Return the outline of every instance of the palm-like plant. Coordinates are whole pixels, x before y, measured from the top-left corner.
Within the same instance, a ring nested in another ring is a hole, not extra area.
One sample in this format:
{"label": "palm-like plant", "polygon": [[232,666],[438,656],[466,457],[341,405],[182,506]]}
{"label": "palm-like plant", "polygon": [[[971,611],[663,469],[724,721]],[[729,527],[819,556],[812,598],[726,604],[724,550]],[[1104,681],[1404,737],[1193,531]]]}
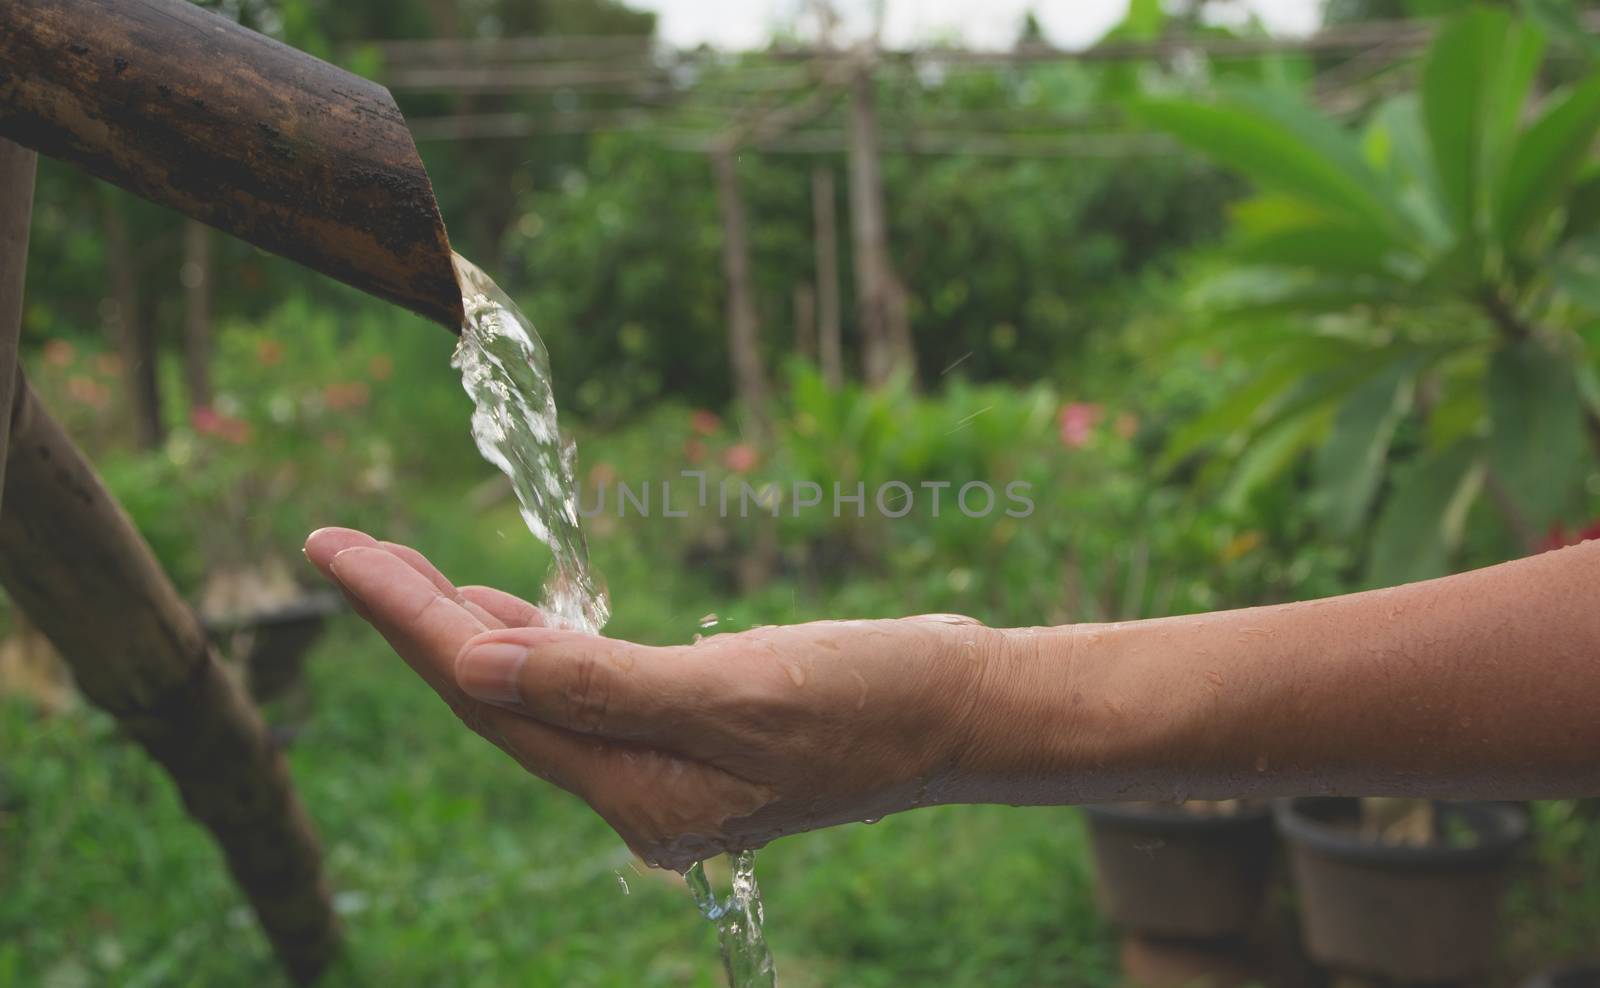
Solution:
{"label": "palm-like plant", "polygon": [[1232,88],[1210,101],[1148,100],[1139,106],[1141,117],[1255,181],[1260,194],[1237,207],[1227,273],[1207,280],[1202,296],[1211,343],[1252,362],[1250,383],[1175,434],[1167,458],[1174,463],[1208,450],[1230,458],[1230,495],[1240,497],[1312,449],[1318,515],[1331,537],[1351,539],[1378,513],[1367,558],[1369,580],[1386,584],[1445,572],[1473,503],[1487,495],[1511,534],[1528,548],[1577,505],[1600,443],[1600,388],[1592,355],[1600,337],[1600,169],[1593,155],[1600,119],[1600,73],[1593,71],[1555,92],[1537,93],[1545,39],[1539,29],[1496,9],[1474,9],[1444,25],[1423,59],[1418,88],[1383,103],[1359,130],[1344,126],[1278,91]]}

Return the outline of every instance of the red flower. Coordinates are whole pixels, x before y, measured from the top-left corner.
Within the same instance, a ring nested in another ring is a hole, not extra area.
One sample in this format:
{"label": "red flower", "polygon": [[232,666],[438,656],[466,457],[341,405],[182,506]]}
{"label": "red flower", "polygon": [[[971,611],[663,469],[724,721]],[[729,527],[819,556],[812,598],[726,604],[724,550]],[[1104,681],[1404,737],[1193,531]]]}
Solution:
{"label": "red flower", "polygon": [[1058,418],[1060,440],[1063,446],[1070,448],[1080,448],[1087,445],[1102,414],[1102,407],[1096,403],[1078,402],[1070,402],[1062,406]]}
{"label": "red flower", "polygon": [[1600,539],[1600,519],[1596,519],[1584,528],[1570,532],[1559,522],[1551,526],[1545,538],[1539,545],[1536,551],[1542,552],[1578,544],[1589,540]]}
{"label": "red flower", "polygon": [[690,421],[691,428],[696,432],[702,435],[711,435],[721,428],[721,420],[715,413],[705,409],[697,409],[691,414]]}
{"label": "red flower", "polygon": [[760,457],[759,451],[752,445],[747,443],[739,443],[728,448],[723,454],[723,464],[730,471],[741,474],[746,473],[753,469],[758,465]]}

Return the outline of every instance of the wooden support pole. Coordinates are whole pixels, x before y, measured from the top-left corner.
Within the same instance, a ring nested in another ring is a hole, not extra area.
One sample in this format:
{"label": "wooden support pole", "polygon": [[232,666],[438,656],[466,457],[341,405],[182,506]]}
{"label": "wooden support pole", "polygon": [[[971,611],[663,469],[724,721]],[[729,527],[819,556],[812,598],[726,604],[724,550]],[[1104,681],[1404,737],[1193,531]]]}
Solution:
{"label": "wooden support pole", "polygon": [[792,291],[792,310],[794,334],[793,342],[796,354],[803,359],[815,363],[817,359],[816,320],[816,293],[813,285],[808,282],[800,281],[795,284]]}
{"label": "wooden support pole", "polygon": [[212,257],[210,228],[198,221],[190,220],[185,222],[183,259],[180,271],[180,281],[185,293],[184,350],[185,379],[188,392],[188,403],[191,408],[209,407],[213,400],[211,381],[212,337]]}
{"label": "wooden support pole", "polygon": [[722,259],[727,289],[726,317],[729,337],[730,359],[736,394],[750,416],[758,432],[764,435],[768,432],[768,383],[761,356],[759,319],[754,300],[754,288],[743,199],[737,181],[735,151],[729,146],[711,154],[723,231]]}
{"label": "wooden support pole", "polygon": [[813,209],[818,322],[818,360],[824,380],[832,388],[840,388],[843,378],[842,364],[840,287],[834,175],[831,166],[819,164],[813,168],[811,177]]}
{"label": "wooden support pole", "polygon": [[0,491],[3,487],[15,382],[18,371],[18,348],[22,317],[27,254],[36,166],[36,153],[0,138]]}
{"label": "wooden support pole", "polygon": [[0,528],[0,584],[63,656],[84,696],[111,715],[172,777],[190,814],[210,830],[285,969],[298,984],[311,984],[339,950],[339,928],[322,875],[320,850],[309,820],[292,789],[285,761],[269,741],[257,710],[212,654],[199,621],[178,594],[140,535],[83,456],[18,374]]}
{"label": "wooden support pole", "polygon": [[897,369],[915,374],[914,358],[904,296],[889,250],[872,62],[866,58],[853,80],[851,90],[849,136],[850,190],[858,317],[862,342],[862,374],[868,385],[883,385]]}

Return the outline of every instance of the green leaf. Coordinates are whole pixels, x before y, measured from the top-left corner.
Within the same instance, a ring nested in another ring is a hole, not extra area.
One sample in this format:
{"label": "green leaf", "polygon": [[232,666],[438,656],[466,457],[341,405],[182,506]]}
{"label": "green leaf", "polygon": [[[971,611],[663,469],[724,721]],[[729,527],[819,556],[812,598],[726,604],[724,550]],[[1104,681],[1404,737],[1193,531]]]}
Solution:
{"label": "green leaf", "polygon": [[1315,464],[1316,487],[1315,506],[1329,532],[1340,539],[1352,536],[1367,513],[1382,476],[1383,469],[1396,428],[1411,408],[1419,359],[1414,354],[1400,359],[1352,391],[1340,408],[1329,436],[1318,452]]}
{"label": "green leaf", "polygon": [[1555,208],[1563,202],[1590,153],[1600,129],[1600,76],[1594,77],[1573,89],[1551,105],[1517,142],[1497,194],[1496,231],[1502,242],[1514,250],[1549,217]]}
{"label": "green leaf", "polygon": [[1247,264],[1308,268],[1315,270],[1388,277],[1392,274],[1386,261],[1390,246],[1387,239],[1373,230],[1326,224],[1283,229],[1241,239],[1230,246],[1229,255]]}
{"label": "green leaf", "polygon": [[1514,24],[1508,14],[1499,9],[1477,8],[1447,24],[1432,44],[1424,61],[1422,77],[1422,111],[1430,142],[1431,156],[1444,211],[1463,237],[1470,239],[1477,233],[1487,177],[1513,130],[1540,55],[1541,45],[1537,33]]}
{"label": "green leaf", "polygon": [[1263,188],[1293,195],[1333,217],[1357,216],[1381,229],[1393,229],[1399,218],[1378,192],[1379,180],[1364,158],[1353,137],[1322,116],[1279,93],[1260,90],[1235,90],[1231,102],[1212,104],[1173,100],[1146,100],[1133,108],[1137,116],[1223,164],[1246,175]]}
{"label": "green leaf", "polygon": [[1584,27],[1574,6],[1569,0],[1519,0],[1518,5],[1529,19],[1542,26],[1552,37],[1573,45],[1592,58],[1600,58],[1600,38]]}
{"label": "green leaf", "polygon": [[1274,478],[1290,465],[1298,455],[1310,446],[1325,427],[1331,411],[1331,403],[1324,402],[1276,422],[1254,438],[1235,466],[1226,488],[1222,493],[1221,502],[1226,511],[1239,511],[1251,493]]}
{"label": "green leaf", "polygon": [[1576,304],[1596,315],[1600,315],[1600,233],[1576,241],[1560,253],[1551,268],[1552,281]]}
{"label": "green leaf", "polygon": [[1469,510],[1481,487],[1483,472],[1481,453],[1476,443],[1465,442],[1441,451],[1426,455],[1410,466],[1385,502],[1376,526],[1367,565],[1367,584],[1374,586],[1387,586],[1437,577],[1450,571],[1450,556],[1459,544]]}
{"label": "green leaf", "polygon": [[1492,358],[1486,383],[1490,421],[1489,466],[1528,528],[1541,532],[1557,521],[1592,463],[1584,444],[1581,400],[1570,362],[1530,340],[1500,348]]}

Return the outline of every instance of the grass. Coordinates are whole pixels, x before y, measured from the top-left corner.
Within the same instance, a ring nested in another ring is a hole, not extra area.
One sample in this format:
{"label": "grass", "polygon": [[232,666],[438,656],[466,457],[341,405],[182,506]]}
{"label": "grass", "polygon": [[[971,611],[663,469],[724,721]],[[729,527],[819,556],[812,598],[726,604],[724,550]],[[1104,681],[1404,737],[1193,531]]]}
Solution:
{"label": "grass", "polygon": [[[343,621],[312,657],[315,711],[291,758],[295,780],[320,829],[352,951],[334,985],[433,985],[713,986],[719,977],[714,936],[674,878],[635,868],[615,836],[578,801],[529,778],[491,747],[467,733],[369,633]],[[0,835],[0,985],[52,987],[278,984],[268,950],[210,844],[185,817],[166,779],[98,713],[41,717],[22,702],[0,705],[0,749],[7,753]],[[1080,820],[1072,810],[981,807],[922,810],[877,824],[790,838],[762,853],[760,866],[773,942],[786,986],[1105,984],[1110,979],[1111,942],[1091,907]]]}
{"label": "grass", "polygon": [[[512,986],[719,986],[715,937],[675,878],[635,867],[614,835],[577,800],[529,778],[499,752],[466,732],[365,626],[343,616],[310,658],[312,713],[290,756],[294,778],[321,834],[351,949],[330,986]],[[46,718],[22,700],[0,701],[0,987],[282,985],[266,946],[208,840],[185,816],[166,778],[100,714],[85,710]],[[1082,819],[1069,808],[952,807],[921,810],[868,826],[838,828],[779,841],[759,858],[770,932],[784,988],[937,984],[951,986],[1104,986],[1115,982],[1115,937],[1094,911]],[[1519,973],[1591,950],[1600,935],[1600,831],[1575,803],[1539,807],[1540,840],[1510,898],[1505,970]],[[683,641],[722,598],[690,574],[668,581],[622,535],[594,545],[619,607],[611,630],[643,641]],[[432,536],[421,544],[459,582],[488,582],[531,594],[541,573],[512,509],[432,514]],[[723,628],[832,614],[905,613],[927,604],[905,586],[858,579],[808,595],[780,581],[722,611]]]}

